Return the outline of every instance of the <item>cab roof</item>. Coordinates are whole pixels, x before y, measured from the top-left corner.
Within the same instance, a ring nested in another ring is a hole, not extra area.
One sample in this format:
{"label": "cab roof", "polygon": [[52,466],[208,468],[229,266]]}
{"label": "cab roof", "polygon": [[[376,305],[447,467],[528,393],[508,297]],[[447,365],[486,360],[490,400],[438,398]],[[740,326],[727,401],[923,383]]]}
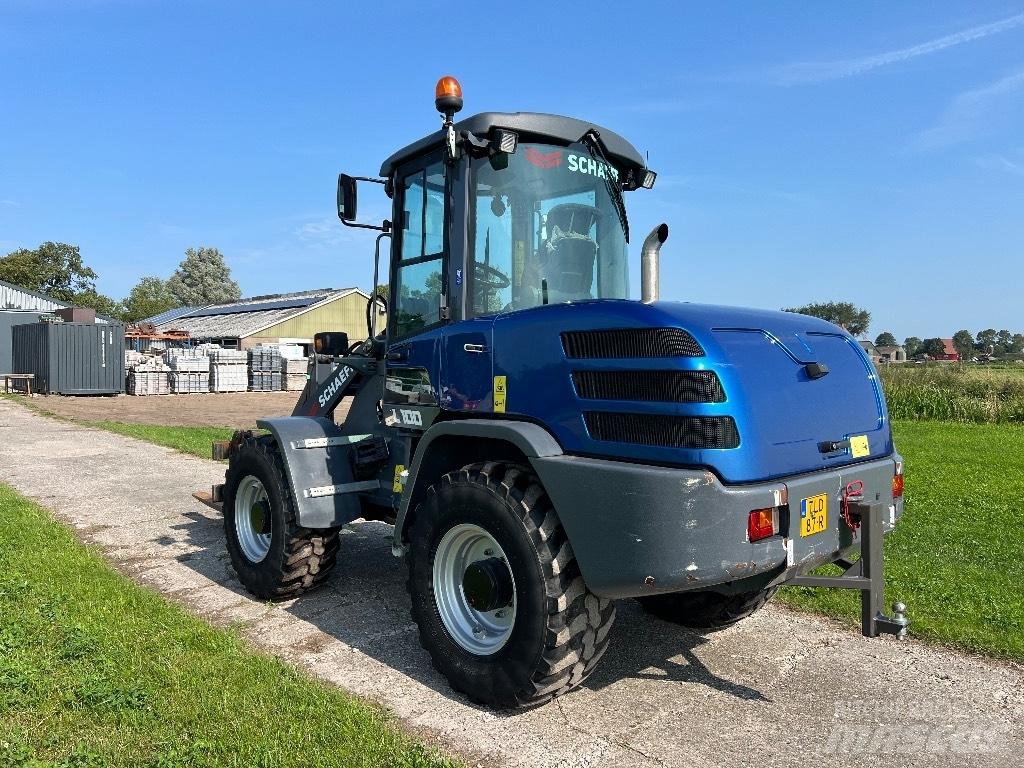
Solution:
{"label": "cab roof", "polygon": [[[473,115],[454,124],[456,134],[467,131],[479,136],[487,136],[493,128],[502,128],[517,132],[521,141],[540,139],[570,144],[578,141],[591,130],[597,130],[609,158],[641,171],[646,167],[643,157],[627,140],[612,131],[582,120],[556,115],[526,112],[506,113],[489,112]],[[418,155],[442,145],[444,130],[439,130],[399,150],[386,159],[380,169],[380,177],[389,177],[396,167]]]}

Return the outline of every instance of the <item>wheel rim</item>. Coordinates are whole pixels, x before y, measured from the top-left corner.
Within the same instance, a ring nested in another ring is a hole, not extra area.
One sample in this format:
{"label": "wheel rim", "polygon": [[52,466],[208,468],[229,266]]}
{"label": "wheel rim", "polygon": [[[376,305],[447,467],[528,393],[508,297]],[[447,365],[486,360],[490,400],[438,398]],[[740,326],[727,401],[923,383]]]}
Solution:
{"label": "wheel rim", "polygon": [[[433,584],[435,600],[442,621],[451,636],[460,647],[476,655],[490,655],[503,647],[511,635],[515,622],[517,603],[514,578],[508,566],[505,554],[494,538],[482,528],[473,524],[460,524],[447,531],[437,547],[433,567]],[[478,586],[481,575],[487,574],[502,580],[507,576],[508,582],[494,594],[502,604],[490,610],[479,610],[471,605],[472,598],[480,605],[480,593],[471,588],[471,597],[467,597],[465,586],[467,580],[474,587]]]}
{"label": "wheel rim", "polygon": [[246,558],[254,563],[261,562],[268,554],[272,538],[270,506],[269,497],[261,481],[250,474],[241,481],[235,494],[234,515],[236,534],[241,549]]}

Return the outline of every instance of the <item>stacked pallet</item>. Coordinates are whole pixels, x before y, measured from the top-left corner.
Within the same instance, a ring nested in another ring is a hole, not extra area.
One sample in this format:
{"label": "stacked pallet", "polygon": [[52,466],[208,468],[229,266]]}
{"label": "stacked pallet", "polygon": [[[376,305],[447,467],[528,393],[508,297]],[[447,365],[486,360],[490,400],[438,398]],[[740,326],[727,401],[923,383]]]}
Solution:
{"label": "stacked pallet", "polygon": [[224,349],[218,347],[207,350],[210,363],[210,390],[214,392],[244,392],[248,389],[247,366],[248,355],[245,351]]}
{"label": "stacked pallet", "polygon": [[170,369],[159,357],[145,357],[132,363],[129,369],[126,390],[129,395],[143,396],[148,395],[161,395],[170,393]]}
{"label": "stacked pallet", "polygon": [[142,353],[132,349],[125,350],[125,366],[126,370],[130,370],[134,366],[147,360],[147,356]]}
{"label": "stacked pallet", "polygon": [[278,345],[268,345],[255,346],[248,351],[249,361],[249,390],[254,391],[279,391],[282,387],[282,360]]}
{"label": "stacked pallet", "polygon": [[170,368],[170,377],[171,391],[177,394],[210,392],[210,359],[204,352],[192,350],[176,350],[168,353],[168,364]]}
{"label": "stacked pallet", "polygon": [[284,390],[289,391],[300,391],[304,389],[306,385],[307,377],[308,359],[304,357],[295,358],[287,357],[282,359],[283,367],[282,385]]}

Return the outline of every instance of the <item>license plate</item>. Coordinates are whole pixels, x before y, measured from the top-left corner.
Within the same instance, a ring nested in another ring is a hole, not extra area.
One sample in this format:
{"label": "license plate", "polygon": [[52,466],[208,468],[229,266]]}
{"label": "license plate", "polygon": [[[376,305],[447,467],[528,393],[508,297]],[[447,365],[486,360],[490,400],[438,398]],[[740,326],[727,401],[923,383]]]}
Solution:
{"label": "license plate", "polygon": [[802,499],[800,505],[800,537],[807,537],[824,531],[827,525],[827,514],[828,498],[827,494],[820,494]]}

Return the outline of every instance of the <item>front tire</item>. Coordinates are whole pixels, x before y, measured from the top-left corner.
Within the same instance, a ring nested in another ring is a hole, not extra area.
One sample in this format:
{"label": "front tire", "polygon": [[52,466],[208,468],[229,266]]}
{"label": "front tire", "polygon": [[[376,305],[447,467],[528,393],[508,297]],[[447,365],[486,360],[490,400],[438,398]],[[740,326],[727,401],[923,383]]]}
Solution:
{"label": "front tire", "polygon": [[412,616],[419,628],[421,643],[452,687],[477,701],[500,709],[539,705],[578,686],[591,674],[607,647],[615,612],[613,601],[597,597],[587,589],[559,519],[536,475],[521,467],[500,462],[469,465],[446,475],[429,488],[416,510],[410,537],[408,587],[412,602]]}
{"label": "front tire", "polygon": [[764,606],[776,592],[779,587],[771,587],[728,595],[708,590],[664,594],[638,598],[645,611],[665,621],[700,630],[714,630],[723,629],[748,617]]}
{"label": "front tire", "polygon": [[295,597],[323,582],[335,564],[339,543],[338,529],[318,530],[300,526],[281,457],[273,440],[268,437],[250,438],[243,442],[231,457],[225,483],[223,511],[228,553],[241,582],[252,593],[261,599],[278,600]]}

